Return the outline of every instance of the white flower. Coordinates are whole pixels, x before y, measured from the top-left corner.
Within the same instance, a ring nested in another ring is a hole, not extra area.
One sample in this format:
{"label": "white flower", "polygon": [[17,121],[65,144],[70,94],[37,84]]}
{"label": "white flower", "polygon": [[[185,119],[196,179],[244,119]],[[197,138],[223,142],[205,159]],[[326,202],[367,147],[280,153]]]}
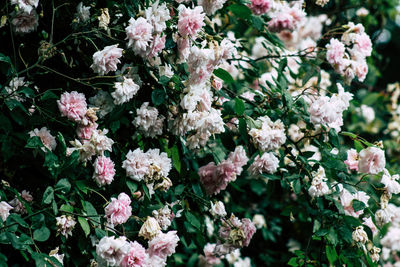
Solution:
{"label": "white flower", "polygon": [[9,205],[6,201],[1,201],[0,204],[0,217],[2,218],[3,222],[5,222],[10,214],[9,212],[13,209],[13,207]]}
{"label": "white flower", "polygon": [[256,214],[254,215],[252,220],[257,229],[262,229],[260,228],[266,227],[266,222],[264,216],[261,214]]}
{"label": "white flower", "polygon": [[353,231],[352,236],[353,241],[363,243],[361,244],[365,244],[368,240],[368,237],[366,232],[363,230],[363,226],[359,226],[356,228],[357,229]]}
{"label": "white flower", "polygon": [[39,0],[11,0],[11,4],[15,4],[25,13],[30,13],[33,9],[38,7]]}
{"label": "white flower", "polygon": [[78,23],[81,22],[85,22],[90,19],[90,6],[85,6],[84,7],[83,2],[80,2],[77,7],[77,19]]}
{"label": "white flower", "polygon": [[138,19],[131,18],[129,21],[129,26],[125,28],[127,36],[128,41],[128,47],[132,47],[134,52],[139,55],[144,55],[149,46],[152,39],[153,39],[152,34],[153,28],[151,24],[143,17],[139,17]]}
{"label": "white flower", "polygon": [[201,5],[206,13],[208,15],[212,15],[218,10],[222,8],[224,4],[227,0],[199,0],[197,5]]}
{"label": "white flower", "polygon": [[248,170],[252,175],[257,175],[263,173],[265,173],[272,174],[276,172],[278,167],[279,167],[279,159],[271,152],[266,152],[260,157],[258,154],[250,166]]}
{"label": "white flower", "polygon": [[[40,138],[44,146],[47,148],[51,151],[53,151],[56,147],[57,145],[55,137],[51,135],[50,131],[45,127],[42,127],[40,130],[36,128],[28,133],[31,136],[29,137],[37,136]],[[41,149],[45,152],[47,152],[48,151],[44,148]]]}
{"label": "white flower", "polygon": [[285,128],[283,124],[280,119],[272,123],[271,119],[267,116],[258,118],[258,122],[263,123],[260,129],[256,128],[252,128],[249,132],[249,134],[252,138],[253,143],[262,151],[267,151],[271,150],[278,149],[286,142]]}
{"label": "white flower", "polygon": [[391,221],[394,216],[391,209],[390,208],[386,208],[384,209],[380,209],[376,211],[375,216],[375,220],[378,226],[382,226],[387,223]]}
{"label": "white flower", "polygon": [[72,236],[72,231],[76,224],[76,222],[73,217],[69,216],[63,215],[59,217],[56,217],[56,220],[57,232],[62,234],[63,235],[67,238],[68,238],[68,235]]}
{"label": "white flower", "polygon": [[131,99],[136,95],[140,88],[132,79],[123,77],[125,78],[123,82],[115,82],[114,86],[116,90],[112,93],[111,94],[114,99],[114,103],[117,105],[120,105],[127,102]]}
{"label": "white flower", "polygon": [[118,44],[114,45],[104,47],[104,49],[93,54],[93,63],[90,67],[94,70],[93,71],[101,75],[107,74],[111,71],[116,71],[117,69],[117,64],[121,62],[120,61],[119,58],[123,56],[122,55],[123,49],[119,48],[118,49]]}
{"label": "white flower", "polygon": [[390,194],[396,194],[400,193],[400,185],[398,181],[399,180],[399,176],[398,174],[394,175],[390,175],[390,174],[387,169],[384,169],[384,174],[382,175],[381,182],[382,183],[386,186],[385,187]]}
{"label": "white flower", "polygon": [[139,128],[139,129],[145,136],[154,138],[155,137],[162,134],[163,130],[163,126],[164,116],[159,116],[159,112],[158,112],[157,108],[148,106],[149,104],[148,102],[144,102],[140,108],[136,110],[137,114],[133,122],[134,125]]}
{"label": "white flower", "polygon": [[100,266],[119,266],[123,258],[128,252],[130,247],[129,242],[126,241],[126,237],[124,236],[117,238],[113,236],[110,237],[104,236],[97,245],[96,248],[97,260]]}
{"label": "white flower", "polygon": [[217,217],[223,217],[227,215],[224,204],[220,201],[216,201],[215,203],[211,203],[211,207],[210,212],[212,216]]}
{"label": "white flower", "polygon": [[169,10],[168,9],[166,5],[166,3],[159,5],[159,0],[157,0],[157,1],[145,10],[145,14],[147,21],[151,24],[152,24],[154,32],[158,33],[162,33],[167,27],[166,26],[166,22],[170,19],[171,19]]}
{"label": "white flower", "polygon": [[368,147],[368,148],[361,150],[359,154],[359,171],[362,173],[376,174],[384,170],[385,164],[385,154],[383,150],[379,148],[375,147]]}
{"label": "white flower", "polygon": [[326,177],[324,167],[320,166],[317,172],[312,172],[313,178],[312,183],[308,191],[309,195],[312,197],[319,197],[328,194],[330,191],[328,186],[326,182],[328,180]]}
{"label": "white flower", "polygon": [[10,81],[9,86],[6,86],[5,89],[7,92],[9,96],[8,96],[10,99],[14,99],[20,102],[24,102],[25,100],[26,99],[17,92],[20,87],[26,86],[29,84],[24,80],[25,78],[23,77],[15,77]]}
{"label": "white flower", "polygon": [[167,76],[165,77],[172,78],[174,74],[174,73],[171,66],[172,65],[166,64],[159,66],[159,71],[160,77],[163,76]]}

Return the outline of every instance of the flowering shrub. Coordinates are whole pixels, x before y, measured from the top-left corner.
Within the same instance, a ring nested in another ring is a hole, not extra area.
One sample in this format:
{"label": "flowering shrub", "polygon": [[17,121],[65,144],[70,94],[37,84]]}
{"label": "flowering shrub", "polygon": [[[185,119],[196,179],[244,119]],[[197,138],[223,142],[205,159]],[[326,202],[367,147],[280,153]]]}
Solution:
{"label": "flowering shrub", "polygon": [[315,266],[326,265],[371,266],[399,264],[400,239],[398,146],[400,139],[399,83],[387,84],[378,69],[384,62],[379,49],[390,40],[390,24],[398,20],[393,0],[379,0],[361,4],[357,1],[192,0],[112,1],[6,0],[1,5],[0,33],[4,41],[0,49],[0,172],[0,262],[1,266],[214,266]]}

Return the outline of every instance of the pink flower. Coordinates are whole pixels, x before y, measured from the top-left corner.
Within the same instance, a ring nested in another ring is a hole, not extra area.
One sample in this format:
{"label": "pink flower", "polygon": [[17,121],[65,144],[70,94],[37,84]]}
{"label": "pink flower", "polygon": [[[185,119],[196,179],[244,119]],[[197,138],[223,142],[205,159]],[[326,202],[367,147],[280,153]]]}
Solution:
{"label": "pink flower", "polygon": [[13,207],[9,205],[6,201],[1,201],[0,204],[0,216],[3,221],[4,222],[5,222],[10,214],[9,212],[13,209]]}
{"label": "pink flower", "polygon": [[76,122],[79,122],[84,118],[87,111],[87,106],[86,99],[84,94],[74,91],[70,93],[68,92],[63,93],[60,98],[57,102],[61,115],[67,117],[67,118]]}
{"label": "pink flower", "polygon": [[218,194],[221,190],[225,190],[229,182],[236,180],[236,167],[234,163],[229,160],[226,160],[215,166],[214,162],[211,162],[205,166],[201,167],[198,172],[201,182],[205,188],[207,195]]}
{"label": "pink flower", "polygon": [[261,15],[265,13],[270,9],[272,5],[272,1],[270,0],[251,0],[251,3],[250,8],[253,12],[253,13],[257,15]]}
{"label": "pink flower", "polygon": [[130,242],[130,247],[128,252],[124,257],[122,260],[121,265],[123,267],[145,267],[148,260],[148,256],[145,249],[142,245],[135,241],[134,242]]}
{"label": "pink flower", "polygon": [[93,176],[93,177],[99,185],[101,185],[110,184],[113,180],[115,174],[115,170],[113,161],[109,158],[104,156],[99,156],[96,160],[94,164],[95,170]]}
{"label": "pink flower", "polygon": [[372,45],[370,37],[365,33],[361,33],[356,35],[355,43],[355,47],[357,50],[357,52],[361,53],[364,57],[369,56],[371,55],[372,49]]}
{"label": "pink flower", "polygon": [[152,35],[153,27],[145,18],[141,17],[137,19],[131,18],[129,21],[129,26],[125,28],[126,33],[128,41],[128,47],[132,47],[134,52],[137,54],[142,55],[147,49],[151,40],[153,39]]}
{"label": "pink flower", "polygon": [[260,157],[258,154],[250,166],[248,170],[252,175],[257,175],[263,173],[267,173],[272,174],[276,172],[279,166],[279,159],[271,152],[267,152],[269,153],[265,153]]}
{"label": "pink flower", "polygon": [[335,38],[330,39],[330,43],[326,45],[327,51],[326,57],[328,62],[333,65],[336,64],[342,64],[343,58],[345,54],[345,48],[344,44]]}
{"label": "pink flower", "polygon": [[362,173],[376,174],[384,170],[385,164],[385,155],[383,150],[379,148],[375,147],[368,147],[368,148],[361,150],[359,154],[359,165],[358,163],[359,171]]}
{"label": "pink flower", "polygon": [[245,234],[245,238],[243,242],[243,246],[248,246],[252,237],[256,231],[256,228],[254,224],[250,219],[246,218],[245,218],[241,220],[243,225],[242,224],[242,228]]}
{"label": "pink flower", "polygon": [[355,74],[360,82],[364,81],[368,72],[368,66],[365,60],[361,60],[363,61],[356,61],[353,63],[355,71]]}
{"label": "pink flower", "polygon": [[107,74],[108,72],[117,70],[117,64],[121,62],[120,61],[119,58],[122,57],[122,53],[123,49],[119,48],[117,43],[116,45],[106,46],[104,49],[93,54],[93,63],[90,67],[94,70],[93,71],[101,75]]}
{"label": "pink flower", "polygon": [[236,171],[235,171],[237,175],[240,175],[243,169],[243,165],[244,167],[247,163],[249,159],[246,154],[246,152],[243,148],[242,146],[237,146],[235,149],[235,151],[230,153],[228,157],[228,161],[229,160],[235,165],[236,169]]}
{"label": "pink flower", "polygon": [[128,195],[124,193],[120,193],[118,197],[118,199],[112,198],[111,199],[111,203],[108,204],[105,209],[105,216],[108,220],[110,222],[114,225],[116,225],[124,223],[128,220],[131,215],[131,213],[132,209],[130,205],[131,201]]}
{"label": "pink flower", "polygon": [[221,261],[221,260],[215,253],[216,244],[212,244],[208,243],[209,244],[206,244],[203,250],[205,257],[201,257],[201,260],[205,261],[205,264],[201,265],[204,266],[211,266],[218,265]]}
{"label": "pink flower", "polygon": [[[50,131],[45,127],[42,127],[40,130],[36,128],[33,131],[29,132],[30,137],[37,136],[39,137],[45,147],[52,151],[56,148],[57,145],[55,137],[51,135]],[[42,148],[43,151],[47,153],[46,149]]]}
{"label": "pink flower", "polygon": [[166,233],[161,232],[149,242],[149,246],[148,251],[150,257],[157,256],[161,258],[165,258],[172,255],[174,252],[175,254],[175,249],[177,246],[179,239],[177,235],[177,231],[170,231]]}
{"label": "pink flower", "polygon": [[347,160],[344,161],[344,162],[348,167],[351,171],[352,170],[358,171],[358,154],[356,150],[355,149],[351,149],[347,151]]}
{"label": "pink flower", "polygon": [[151,46],[151,48],[148,55],[146,55],[150,58],[157,56],[165,47],[166,35],[160,36],[161,35],[156,35],[158,36],[155,36]]}
{"label": "pink flower", "polygon": [[77,134],[80,140],[90,140],[93,133],[93,131],[97,129],[98,125],[97,123],[91,123],[93,124],[85,125],[79,125],[76,131]]}
{"label": "pink flower", "polygon": [[182,5],[181,4],[178,8],[179,11],[178,30],[182,37],[190,36],[188,35],[195,37],[200,30],[204,25],[204,19],[205,15],[203,12],[203,7],[199,6],[197,6],[193,9],[188,8]]}

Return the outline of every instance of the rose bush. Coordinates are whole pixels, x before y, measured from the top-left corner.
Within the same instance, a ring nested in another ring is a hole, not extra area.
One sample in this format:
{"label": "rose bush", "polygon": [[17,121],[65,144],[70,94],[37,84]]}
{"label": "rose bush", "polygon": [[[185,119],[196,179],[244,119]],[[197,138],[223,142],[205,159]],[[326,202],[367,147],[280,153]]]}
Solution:
{"label": "rose bush", "polygon": [[320,1],[228,0],[82,1],[7,0],[0,5],[1,14],[0,33],[4,41],[0,47],[0,156],[0,266],[203,266],[313,266],[328,265],[371,266],[400,264],[399,171],[400,85],[385,77],[385,64],[396,64],[384,56],[384,47],[392,45],[391,32],[396,33],[399,16],[395,1],[383,0],[365,2],[336,0]]}

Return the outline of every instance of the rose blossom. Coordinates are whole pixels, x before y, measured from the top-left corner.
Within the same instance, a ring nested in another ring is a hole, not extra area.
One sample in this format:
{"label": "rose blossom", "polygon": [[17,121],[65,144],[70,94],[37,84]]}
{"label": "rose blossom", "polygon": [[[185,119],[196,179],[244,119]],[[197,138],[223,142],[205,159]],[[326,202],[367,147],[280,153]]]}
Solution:
{"label": "rose blossom", "polygon": [[[37,136],[38,136],[45,147],[52,151],[56,148],[57,145],[55,137],[51,135],[50,131],[45,127],[42,127],[40,130],[36,128],[32,131],[29,132],[30,137]],[[44,152],[47,152],[46,149],[42,148]]]}
{"label": "rose blossom", "polygon": [[358,158],[358,154],[356,150],[355,149],[351,149],[347,151],[347,160],[344,161],[344,162],[348,167],[351,171],[352,170],[358,171],[358,165],[359,163]]}
{"label": "rose blossom", "polygon": [[144,223],[140,229],[139,234],[139,236],[149,240],[153,239],[156,236],[161,232],[161,228],[157,221],[154,217],[147,217],[146,221]]}
{"label": "rose blossom", "polygon": [[28,13],[21,11],[11,13],[12,17],[11,23],[16,33],[28,33],[34,31],[35,31],[38,25],[38,16],[35,10],[33,10],[29,13]]}
{"label": "rose blossom", "polygon": [[246,154],[246,152],[242,146],[237,146],[234,151],[229,154],[228,159],[229,160],[235,165],[236,169],[236,174],[239,175],[240,175],[243,169],[243,166],[245,166],[249,160]]}
{"label": "rose blossom", "polygon": [[215,252],[216,244],[213,244],[207,243],[204,248],[203,251],[204,253],[204,257],[202,254],[200,257],[200,262],[199,266],[203,266],[205,267],[218,265],[221,261],[219,257],[215,255],[214,250]]}
{"label": "rose blossom", "polygon": [[148,260],[148,256],[145,249],[142,245],[135,241],[134,242],[130,242],[129,246],[130,244],[129,250],[122,260],[121,265],[121,267],[144,267],[148,266],[146,264]]}
{"label": "rose blossom", "polygon": [[381,179],[381,183],[385,185],[386,190],[391,194],[396,194],[400,193],[400,185],[398,181],[399,180],[399,176],[398,174],[394,175],[390,175],[389,171],[386,169],[384,169],[384,173]]}
{"label": "rose blossom", "polygon": [[129,21],[129,26],[125,28],[127,36],[128,41],[128,47],[132,47],[133,50],[136,54],[143,55],[148,48],[149,44],[153,37],[152,36],[153,27],[144,17],[140,17],[137,19],[131,18]]}
{"label": "rose blossom", "polygon": [[234,164],[230,161],[225,160],[217,166],[212,162],[200,168],[199,169],[198,173],[200,177],[201,182],[205,188],[207,195],[218,194],[220,191],[225,189],[230,181],[234,181],[236,178],[236,168]]}
{"label": "rose blossom", "polygon": [[113,180],[115,174],[115,170],[113,161],[109,158],[104,156],[99,156],[96,160],[94,164],[95,171],[94,172],[93,177],[99,185],[101,185],[110,184]]}
{"label": "rose blossom", "polygon": [[93,54],[93,63],[90,67],[94,70],[93,71],[101,75],[107,74],[111,71],[116,71],[117,69],[117,64],[121,62],[120,61],[119,58],[123,56],[122,55],[123,49],[119,48],[117,43],[116,45],[106,46],[104,49]]}
{"label": "rose blossom", "polygon": [[83,120],[87,111],[87,105],[85,95],[81,93],[75,92],[77,91],[72,91],[71,93],[67,92],[63,93],[60,98],[61,99],[57,101],[58,107],[61,113],[61,115],[67,117],[67,118],[76,122],[79,122]]}
{"label": "rose blossom", "polygon": [[276,172],[279,166],[279,159],[271,152],[267,153],[266,151],[261,157],[258,154],[250,166],[248,170],[252,175],[257,175],[263,173],[267,173],[272,174]]}
{"label": "rose blossom", "polygon": [[330,39],[330,43],[326,45],[327,50],[326,57],[328,62],[333,65],[336,64],[342,64],[342,62],[345,52],[345,48],[344,44],[335,38]]}
{"label": "rose blossom", "polygon": [[72,216],[69,216],[63,215],[59,217],[56,217],[56,220],[57,232],[63,234],[67,239],[69,235],[72,236],[72,231],[76,224],[76,222]]}
{"label": "rose blossom", "polygon": [[132,213],[131,214],[132,209],[130,205],[131,201],[131,200],[128,195],[124,193],[120,193],[118,197],[118,198],[119,199],[111,198],[111,202],[106,206],[105,211],[105,216],[108,220],[110,222],[114,225],[122,224],[126,222],[128,220]]}
{"label": "rose blossom", "polygon": [[11,4],[16,4],[22,11],[26,13],[30,13],[35,7],[36,9],[39,3],[39,0],[11,0]]}
{"label": "rose blossom", "polygon": [[115,87],[115,91],[111,94],[114,99],[114,104],[119,105],[120,105],[127,102],[133,98],[136,95],[140,88],[134,81],[130,78],[123,77],[123,82],[115,82],[114,87]]}
{"label": "rose blossom", "polygon": [[193,9],[188,8],[182,5],[181,4],[178,8],[179,12],[178,29],[179,33],[184,37],[189,36],[189,35],[195,37],[200,30],[204,25],[204,19],[205,15],[203,12],[203,7],[199,6],[197,6]]}
{"label": "rose blossom", "polygon": [[251,0],[251,3],[250,8],[253,12],[253,13],[257,15],[261,15],[265,13],[270,9],[272,5],[272,1],[270,0]]}
{"label": "rose blossom", "polygon": [[96,248],[97,260],[100,266],[119,266],[124,258],[127,254],[130,248],[129,244],[126,240],[126,236],[123,236],[116,238],[113,236],[110,237],[104,236],[97,245]]}
{"label": "rose blossom", "polygon": [[174,252],[175,254],[175,249],[179,241],[179,237],[177,235],[177,231],[170,231],[166,233],[164,233],[160,232],[157,236],[152,239],[149,243],[148,254],[149,252],[150,257],[155,256],[157,256],[161,258],[165,258],[172,255]]}
{"label": "rose blossom", "polygon": [[384,170],[385,164],[385,155],[383,150],[379,148],[375,147],[368,147],[368,148],[361,150],[359,154],[359,171],[362,173],[376,174]]}
{"label": "rose blossom", "polygon": [[214,217],[223,217],[227,215],[224,204],[220,201],[216,201],[215,203],[211,203],[211,207],[210,212]]}
{"label": "rose blossom", "polygon": [[3,222],[5,222],[10,214],[9,212],[13,209],[13,207],[9,205],[6,201],[1,201],[0,204],[0,217],[2,218]]}

